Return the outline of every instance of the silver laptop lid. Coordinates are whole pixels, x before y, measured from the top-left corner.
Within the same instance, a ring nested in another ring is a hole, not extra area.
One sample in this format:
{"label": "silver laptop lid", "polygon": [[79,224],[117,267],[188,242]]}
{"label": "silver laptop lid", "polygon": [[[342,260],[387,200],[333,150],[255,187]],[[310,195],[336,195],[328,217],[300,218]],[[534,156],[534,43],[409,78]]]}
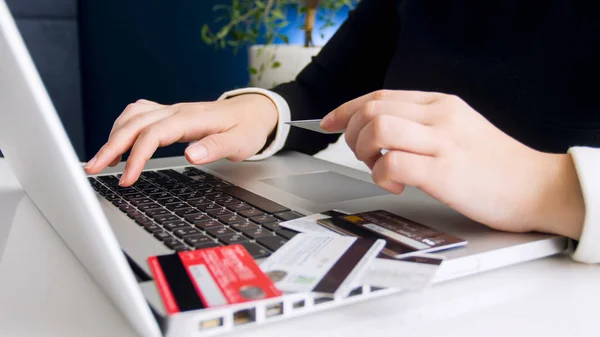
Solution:
{"label": "silver laptop lid", "polygon": [[160,330],[148,306],[112,231],[89,184],[25,45],[5,2],[0,0],[0,147],[22,187],[96,281],[124,313],[138,332],[145,336],[160,336]]}

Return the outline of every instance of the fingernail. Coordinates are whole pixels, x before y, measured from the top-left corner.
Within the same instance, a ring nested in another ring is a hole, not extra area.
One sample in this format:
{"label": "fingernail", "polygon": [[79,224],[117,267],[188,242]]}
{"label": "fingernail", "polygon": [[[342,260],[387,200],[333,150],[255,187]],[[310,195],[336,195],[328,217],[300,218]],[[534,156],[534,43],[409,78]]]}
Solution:
{"label": "fingernail", "polygon": [[87,168],[91,168],[93,166],[97,159],[95,155],[90,161],[88,161],[84,167]]}
{"label": "fingernail", "polygon": [[204,158],[208,155],[208,152],[205,146],[201,145],[195,145],[187,148],[186,151],[190,158],[195,161],[200,160]]}
{"label": "fingernail", "polygon": [[122,185],[124,183],[126,174],[127,173],[123,172],[119,181],[119,185]]}
{"label": "fingernail", "polygon": [[320,124],[321,128],[325,129],[329,127],[333,123],[333,119],[331,115],[329,114],[322,119],[322,120]]}

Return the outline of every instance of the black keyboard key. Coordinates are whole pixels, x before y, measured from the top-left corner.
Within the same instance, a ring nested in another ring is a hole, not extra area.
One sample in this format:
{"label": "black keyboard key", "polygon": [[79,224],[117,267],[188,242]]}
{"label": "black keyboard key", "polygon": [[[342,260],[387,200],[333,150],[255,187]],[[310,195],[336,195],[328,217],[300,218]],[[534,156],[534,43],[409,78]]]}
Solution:
{"label": "black keyboard key", "polygon": [[251,222],[241,222],[239,223],[235,223],[230,225],[230,227],[238,231],[242,231],[254,229],[258,228],[258,225],[255,224]]}
{"label": "black keyboard key", "polygon": [[130,210],[126,213],[129,218],[134,219],[139,216],[143,216],[143,213],[136,210]]}
{"label": "black keyboard key", "polygon": [[222,246],[221,244],[213,242],[209,243],[208,243],[201,245],[195,246],[194,249],[196,250],[210,248],[218,247]]}
{"label": "black keyboard key", "polygon": [[98,179],[108,186],[118,186],[119,182],[119,180],[117,177],[110,175],[106,176],[102,176],[98,177]]}
{"label": "black keyboard key", "polygon": [[290,239],[292,239],[296,234],[297,236],[298,232],[288,229],[285,228],[275,229],[275,233],[289,240]]}
{"label": "black keyboard key", "polygon": [[238,212],[238,213],[244,216],[249,218],[263,215],[265,214],[261,211],[255,208],[249,208],[251,209],[247,209],[239,211]]}
{"label": "black keyboard key", "polygon": [[[202,192],[206,196],[214,195],[221,192],[223,192],[218,189],[213,187],[208,187],[210,188],[198,188],[195,190]],[[225,195],[221,195],[221,197],[223,196]]]}
{"label": "black keyboard key", "polygon": [[237,186],[228,186],[221,189],[226,193],[251,205],[268,213],[273,213],[289,211],[290,210],[286,207],[278,204],[274,202],[256,194],[241,188]]}
{"label": "black keyboard key", "polygon": [[173,250],[179,251],[182,249],[186,249],[187,247],[179,241],[175,239],[168,239],[163,241],[166,246]]}
{"label": "black keyboard key", "polygon": [[158,208],[160,209],[153,209],[146,212],[146,214],[154,218],[160,215],[171,215],[171,213],[169,213],[169,211],[163,208]]}
{"label": "black keyboard key", "polygon": [[160,232],[164,230],[157,225],[153,223],[148,223],[150,224],[145,224],[144,227],[145,230],[151,233]]}
{"label": "black keyboard key", "polygon": [[238,215],[228,215],[226,216],[222,216],[218,218],[218,220],[228,225],[231,225],[237,223],[243,222],[247,222],[248,220]]}
{"label": "black keyboard key", "polygon": [[178,237],[181,238],[191,235],[201,234],[201,233],[198,229],[191,227],[187,227],[185,228],[180,228],[173,230],[173,234]]}
{"label": "black keyboard key", "polygon": [[261,226],[268,229],[272,231],[275,231],[281,228],[282,228],[279,224],[279,222],[271,222],[267,223],[262,223]]}
{"label": "black keyboard key", "polygon": [[164,205],[169,204],[181,202],[181,200],[175,197],[168,197],[166,198],[156,198],[157,202],[164,206]]}
{"label": "black keyboard key", "polygon": [[182,208],[175,210],[175,214],[176,214],[179,216],[184,217],[190,215],[202,214],[200,213],[202,212],[194,208],[189,207],[185,208]]}
{"label": "black keyboard key", "polygon": [[275,251],[282,247],[287,241],[287,240],[279,236],[264,236],[259,238],[255,240],[262,245],[273,251]]}
{"label": "black keyboard key", "polygon": [[143,211],[146,212],[150,211],[151,210],[158,209],[162,209],[162,206],[158,204],[154,203],[150,203],[152,204],[147,204],[139,205],[138,208]]}
{"label": "black keyboard key", "polygon": [[110,190],[107,189],[103,187],[99,187],[97,190],[98,193],[103,196],[108,193],[110,193]]}
{"label": "black keyboard key", "polygon": [[116,194],[112,193],[108,193],[104,195],[104,198],[110,201],[112,201],[116,199],[122,199]]}
{"label": "black keyboard key", "polygon": [[139,180],[132,185],[133,186],[139,190],[142,190],[154,187],[153,185],[148,183],[144,181],[139,181]]}
{"label": "black keyboard key", "polygon": [[130,201],[135,199],[146,198],[146,197],[147,196],[142,193],[138,192],[134,192],[134,193],[125,194],[124,193],[123,198]]}
{"label": "black keyboard key", "polygon": [[251,229],[242,231],[244,234],[251,238],[256,240],[257,239],[264,236],[273,236],[273,233],[263,228],[254,228],[256,229]]}
{"label": "black keyboard key", "polygon": [[157,171],[169,177],[178,181],[186,181],[191,180],[188,176],[184,175],[183,174],[171,169],[166,169],[168,170],[161,170]]}
{"label": "black keyboard key", "polygon": [[135,210],[135,207],[131,206],[133,205],[126,204],[122,204],[124,205],[119,206],[119,208],[121,211],[126,213],[127,212],[131,210]]}
{"label": "black keyboard key", "polygon": [[149,194],[149,197],[155,200],[163,199],[167,198],[172,197],[169,193],[163,191],[161,192]]}
{"label": "black keyboard key", "polygon": [[143,225],[151,224],[154,222],[150,219],[144,216],[139,216],[134,218],[134,221],[140,225],[145,226]]}
{"label": "black keyboard key", "polygon": [[230,196],[225,193],[220,191],[213,192],[209,192],[205,191],[204,193],[206,198],[214,201],[214,200]]}
{"label": "black keyboard key", "polygon": [[160,224],[163,225],[163,224],[180,220],[179,217],[176,216],[172,214],[166,214],[164,215],[158,215],[154,217],[154,220]]}
{"label": "black keyboard key", "polygon": [[145,204],[149,204],[154,203],[154,200],[151,199],[146,197],[144,197],[140,198],[130,199],[130,203],[136,206],[142,205]]}
{"label": "black keyboard key", "polygon": [[151,180],[156,179],[160,177],[160,175],[155,172],[151,171],[145,171],[141,173],[141,177],[147,180]]}
{"label": "black keyboard key", "polygon": [[237,234],[232,234],[222,235],[217,237],[219,241],[223,242],[226,245],[238,244],[244,242],[249,242],[248,238],[241,234],[239,233],[235,233]]}
{"label": "black keyboard key", "polygon": [[186,208],[190,206],[186,203],[182,202],[177,202],[175,203],[170,203],[165,205],[166,208],[173,211],[177,209]]}
{"label": "black keyboard key", "polygon": [[156,232],[153,234],[158,240],[163,241],[168,240],[174,238],[168,232],[164,231],[159,231],[161,232]]}
{"label": "black keyboard key", "polygon": [[198,213],[200,214],[195,214],[184,216],[185,220],[191,223],[195,223],[199,221],[209,220],[213,220],[210,217],[204,214]]}
{"label": "black keyboard key", "polygon": [[207,236],[203,234],[196,234],[194,235],[190,235],[185,237],[184,240],[185,243],[193,247],[201,246],[206,244],[209,243],[214,243],[214,239]]}
{"label": "black keyboard key", "polygon": [[216,199],[214,201],[220,205],[225,206],[232,204],[239,203],[241,202],[239,200],[232,197],[225,197]]}
{"label": "black keyboard key", "polygon": [[253,221],[259,224],[273,222],[277,221],[278,220],[274,217],[269,215],[260,215],[262,216],[258,216],[250,218]]}
{"label": "black keyboard key", "polygon": [[248,242],[244,242],[240,244],[243,245],[251,256],[255,259],[258,259],[268,257],[271,253],[270,251],[254,243]]}
{"label": "black keyboard key", "polygon": [[128,187],[114,187],[113,189],[117,194],[122,195],[138,193],[140,192],[135,189],[136,188]]}
{"label": "black keyboard key", "polygon": [[[241,202],[236,202],[238,203],[233,203],[226,206],[226,208],[234,212],[239,212],[243,210],[253,209],[248,204]],[[259,211],[260,213],[255,215],[259,215],[263,213]]]}
{"label": "black keyboard key", "polygon": [[234,213],[224,208],[219,209],[211,210],[210,210],[206,213],[215,218],[219,218],[223,216],[227,216],[234,215]]}
{"label": "black keyboard key", "polygon": [[170,189],[169,191],[170,193],[179,197],[181,196],[179,195],[188,194],[193,192],[195,191],[191,189],[186,187],[179,187],[181,188]]}
{"label": "black keyboard key", "polygon": [[162,224],[163,228],[164,228],[167,230],[172,232],[173,231],[182,228],[191,228],[191,226],[190,225],[185,223],[182,221],[174,221],[170,222],[166,222]]}
{"label": "black keyboard key", "polygon": [[305,216],[301,214],[293,211],[286,211],[288,212],[283,212],[272,214],[281,220],[286,221],[292,220],[303,217]]}
{"label": "black keyboard key", "polygon": [[120,207],[122,205],[126,205],[127,203],[126,201],[120,198],[116,199],[115,199],[111,201],[112,204],[118,207]]}
{"label": "black keyboard key", "polygon": [[193,200],[196,201],[203,199],[203,193],[197,192],[193,192],[189,193],[179,194],[178,197],[183,200],[188,202]]}
{"label": "black keyboard key", "polygon": [[226,227],[217,227],[215,228],[210,228],[206,230],[206,232],[215,237],[218,237],[229,234],[234,234],[236,233],[232,230]]}
{"label": "black keyboard key", "polygon": [[195,221],[193,225],[202,230],[206,230],[211,228],[224,227],[223,223],[213,219],[206,219],[208,220],[205,220]]}
{"label": "black keyboard key", "polygon": [[197,204],[192,205],[204,212],[208,212],[209,211],[218,209],[222,209],[222,206],[218,205],[219,204],[211,203],[199,204],[195,203]]}
{"label": "black keyboard key", "polygon": [[161,193],[165,192],[163,190],[159,188],[154,186],[150,186],[150,187],[144,189],[140,189],[142,193],[144,193],[148,195],[157,194],[157,193]]}

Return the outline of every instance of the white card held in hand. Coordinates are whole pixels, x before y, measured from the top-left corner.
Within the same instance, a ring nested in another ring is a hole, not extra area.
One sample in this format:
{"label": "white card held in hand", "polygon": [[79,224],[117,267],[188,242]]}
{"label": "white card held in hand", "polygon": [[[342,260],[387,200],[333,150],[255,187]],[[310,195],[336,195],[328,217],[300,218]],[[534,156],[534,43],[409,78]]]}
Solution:
{"label": "white card held in hand", "polygon": [[398,259],[389,257],[382,255],[373,261],[359,283],[376,287],[387,288],[393,288],[408,291],[420,291],[425,289],[432,283],[435,276],[443,261],[443,257],[431,254],[423,254]]}
{"label": "white card held in hand", "polygon": [[313,120],[303,120],[286,122],[286,124],[296,127],[297,127],[320,133],[327,134],[340,134],[344,132],[344,130],[337,131],[333,132],[329,132],[324,130],[320,127],[321,119],[315,119]]}

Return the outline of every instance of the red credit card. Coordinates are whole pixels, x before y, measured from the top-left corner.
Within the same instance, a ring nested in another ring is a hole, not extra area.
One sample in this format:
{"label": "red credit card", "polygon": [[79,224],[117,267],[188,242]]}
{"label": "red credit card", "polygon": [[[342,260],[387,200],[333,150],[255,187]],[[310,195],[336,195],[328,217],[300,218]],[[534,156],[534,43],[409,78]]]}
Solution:
{"label": "red credit card", "polygon": [[183,252],[177,254],[149,257],[148,262],[167,313],[171,315],[179,312],[217,307],[231,304],[235,304],[281,296],[282,294],[241,244]]}

